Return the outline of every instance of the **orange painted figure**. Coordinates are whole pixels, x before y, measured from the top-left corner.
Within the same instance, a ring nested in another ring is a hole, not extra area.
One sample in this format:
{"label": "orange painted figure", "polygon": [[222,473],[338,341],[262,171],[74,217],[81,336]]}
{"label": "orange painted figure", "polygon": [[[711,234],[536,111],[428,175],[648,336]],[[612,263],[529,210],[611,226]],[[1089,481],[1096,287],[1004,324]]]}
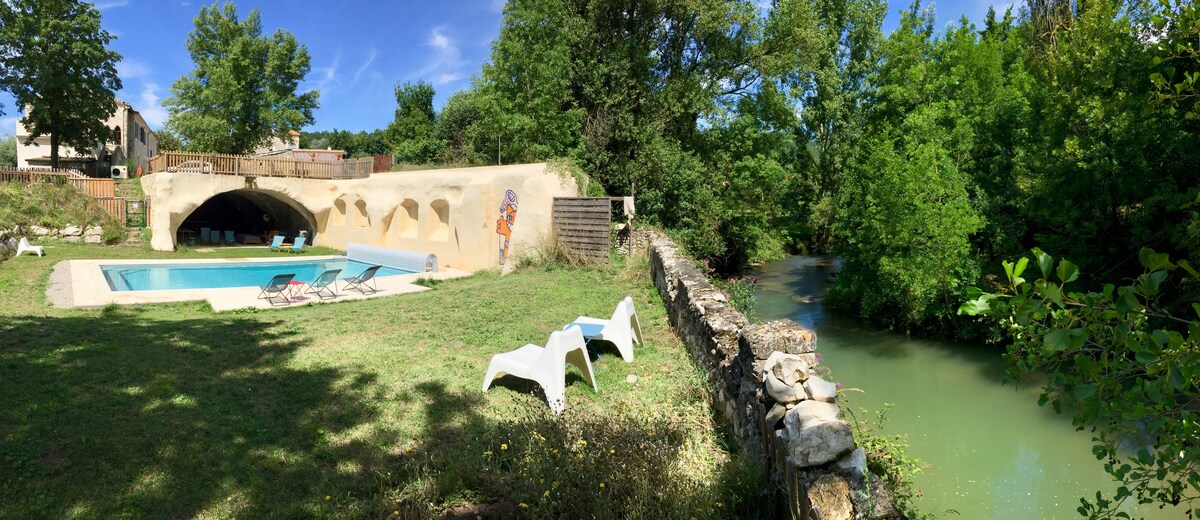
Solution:
{"label": "orange painted figure", "polygon": [[499,264],[504,265],[508,253],[517,211],[518,201],[516,194],[513,190],[507,190],[504,198],[500,207],[500,217],[497,221],[496,226],[496,232],[504,237],[503,241],[498,251],[499,257]]}

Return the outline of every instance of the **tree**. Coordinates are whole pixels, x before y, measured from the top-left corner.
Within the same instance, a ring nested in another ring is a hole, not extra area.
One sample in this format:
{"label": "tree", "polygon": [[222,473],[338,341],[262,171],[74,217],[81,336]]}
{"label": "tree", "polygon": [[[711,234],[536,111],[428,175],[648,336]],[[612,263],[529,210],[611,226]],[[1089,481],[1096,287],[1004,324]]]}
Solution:
{"label": "tree", "polygon": [[0,89],[7,90],[14,96],[18,109],[25,108],[26,112],[21,121],[31,130],[27,142],[49,134],[51,167],[59,167],[60,146],[67,145],[80,149],[93,147],[110,139],[111,131],[104,123],[116,110],[114,92],[123,86],[116,72],[116,64],[122,56],[106,47],[115,38],[101,27],[100,13],[92,4],[71,0],[14,0],[0,3],[0,70]]}
{"label": "tree", "polygon": [[434,127],[437,116],[433,107],[434,88],[429,83],[419,82],[415,84],[407,83],[394,87],[397,106],[393,120],[385,131],[385,139],[398,160],[411,163],[426,163],[434,161],[441,155],[442,145],[434,136]]}
{"label": "tree", "polygon": [[165,128],[161,128],[155,131],[155,135],[157,138],[159,152],[170,151],[182,151],[183,147],[181,142],[177,136],[169,130]]}
{"label": "tree", "polygon": [[8,134],[0,134],[0,168],[15,168],[17,164],[16,148],[17,144],[15,136]]}
{"label": "tree", "polygon": [[1012,379],[1032,373],[1046,378],[1039,404],[1052,406],[1057,413],[1070,413],[1074,426],[1095,432],[1093,451],[1108,473],[1121,483],[1113,497],[1082,498],[1079,512],[1089,518],[1128,518],[1120,504],[1133,497],[1140,503],[1184,504],[1190,517],[1200,498],[1200,358],[1200,303],[1194,303],[1177,316],[1165,308],[1164,301],[1181,287],[1172,283],[1173,273],[1183,271],[1182,286],[1200,284],[1200,274],[1185,261],[1171,262],[1169,256],[1144,247],[1137,256],[1143,272],[1127,285],[1106,284],[1099,291],[1075,291],[1082,273],[1072,262],[1062,259],[1055,268],[1053,257],[1036,248],[1031,252],[1041,277],[1031,282],[1022,277],[1031,260],[1027,257],[1003,264],[1006,280],[993,292],[971,291],[971,300],[962,305],[958,313],[990,317],[1011,341],[1007,348]]}
{"label": "tree", "polygon": [[186,46],[196,66],[194,70],[176,80],[171,88],[171,96],[163,102],[170,112],[166,127],[178,135],[187,150],[242,154],[270,141],[271,136],[286,138],[287,132],[313,123],[313,110],[318,107],[318,91],[296,94],[298,86],[310,69],[310,58],[305,45],[300,44],[290,32],[279,29],[270,37],[263,36],[259,12],[253,9],[244,21],[239,22],[234,4],[215,4],[201,9],[194,21],[195,28],[188,38]]}

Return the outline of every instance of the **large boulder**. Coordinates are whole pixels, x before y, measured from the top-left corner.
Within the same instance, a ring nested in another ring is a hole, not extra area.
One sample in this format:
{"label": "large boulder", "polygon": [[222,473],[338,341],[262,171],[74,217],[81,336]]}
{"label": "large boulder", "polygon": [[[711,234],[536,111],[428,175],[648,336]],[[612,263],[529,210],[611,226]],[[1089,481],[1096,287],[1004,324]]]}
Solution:
{"label": "large boulder", "polygon": [[854,520],[853,505],[850,499],[850,487],[846,480],[836,475],[826,474],[818,478],[808,487],[807,494],[811,505],[814,510],[818,511],[820,520]]}
{"label": "large boulder", "polygon": [[802,385],[788,385],[776,377],[772,371],[769,370],[765,372],[764,384],[769,395],[779,403],[786,404],[797,403],[807,398],[807,395]]}
{"label": "large boulder", "polygon": [[38,236],[45,236],[50,234],[50,230],[44,227],[34,225],[30,227],[30,231],[34,234]]}
{"label": "large boulder", "polygon": [[764,370],[770,371],[778,379],[789,386],[793,386],[806,380],[809,379],[810,363],[801,356],[777,351],[772,353],[768,358],[764,366]]}
{"label": "large boulder", "polygon": [[78,226],[74,225],[70,225],[60,230],[60,234],[67,237],[76,237],[82,235],[83,229]]}
{"label": "large boulder", "polygon": [[808,400],[800,403],[787,413],[784,420],[788,441],[787,452],[793,464],[801,468],[822,465],[837,459],[846,453],[856,448],[852,428],[848,422],[837,419],[840,409],[834,404]]}
{"label": "large boulder", "polygon": [[829,403],[835,403],[837,400],[837,384],[829,382],[818,376],[812,376],[805,381],[804,385],[809,399]]}

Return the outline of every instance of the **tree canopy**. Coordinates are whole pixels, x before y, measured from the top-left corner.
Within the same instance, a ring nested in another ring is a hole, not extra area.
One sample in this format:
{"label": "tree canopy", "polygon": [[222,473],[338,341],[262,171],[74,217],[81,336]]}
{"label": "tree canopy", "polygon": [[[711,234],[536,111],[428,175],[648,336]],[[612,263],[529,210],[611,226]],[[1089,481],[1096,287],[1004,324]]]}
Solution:
{"label": "tree canopy", "polygon": [[298,86],[310,69],[310,57],[306,48],[290,32],[280,29],[269,37],[262,35],[260,15],[255,8],[240,22],[234,4],[214,4],[200,9],[186,43],[187,48],[196,68],[173,83],[170,96],[163,102],[170,114],[165,127],[177,135],[186,150],[239,154],[248,152],[269,141],[274,136],[286,139],[288,132],[313,123],[313,110],[318,107],[319,91],[297,92]]}
{"label": "tree canopy", "polygon": [[101,27],[100,13],[92,4],[73,0],[14,0],[0,3],[0,88],[14,95],[18,110],[26,110],[21,120],[30,130],[27,143],[46,135],[50,136],[50,167],[59,167],[61,145],[83,149],[97,146],[113,137],[105,122],[116,110],[114,92],[122,88],[115,66],[122,56],[106,47],[115,37]]}

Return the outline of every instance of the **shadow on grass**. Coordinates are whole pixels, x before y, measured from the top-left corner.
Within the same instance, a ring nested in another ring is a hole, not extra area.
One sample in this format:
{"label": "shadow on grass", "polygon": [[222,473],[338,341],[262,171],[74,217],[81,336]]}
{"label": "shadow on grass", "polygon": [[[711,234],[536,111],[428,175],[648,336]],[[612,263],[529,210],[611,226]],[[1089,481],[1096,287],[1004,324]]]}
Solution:
{"label": "shadow on grass", "polygon": [[[697,449],[696,436],[706,432],[683,415],[668,413],[626,413],[620,402],[601,413],[579,406],[555,417],[549,410],[539,389],[509,380],[503,387],[529,390],[509,416],[499,420],[480,414],[483,401],[476,392],[450,389],[440,381],[419,383],[412,398],[428,402],[420,447],[409,454],[402,465],[405,480],[426,482],[419,491],[400,497],[413,516],[433,497],[449,498],[466,504],[444,510],[442,518],[502,518],[526,515],[539,518],[618,518],[641,517],[668,518],[761,517],[775,513],[774,504],[760,500],[771,492],[741,460]],[[581,378],[573,384],[587,384]]]}
{"label": "shadow on grass", "polygon": [[9,317],[0,326],[0,504],[0,517],[116,517],[191,518],[201,514],[220,517],[316,516],[338,504],[323,497],[363,487],[364,475],[352,469],[386,464],[382,439],[334,446],[326,440],[374,417],[373,405],[358,396],[358,390],[373,384],[370,375],[348,376],[335,368],[296,369],[288,363],[306,341],[282,321],[263,322],[250,318],[217,316],[169,321],[141,319],[136,311],[117,310],[80,317]]}
{"label": "shadow on grass", "polygon": [[[696,517],[759,516],[755,505],[765,489],[744,466],[696,438],[715,434],[703,413],[629,413],[621,403],[572,407],[560,418],[550,413],[536,386],[508,380],[504,386],[520,393],[515,411],[500,418],[475,385],[429,379],[412,382],[396,401],[384,399],[373,374],[350,366],[307,366],[295,358],[299,350],[310,346],[301,323],[268,315],[210,315],[172,320],[144,317],[135,309],[111,309],[102,313],[63,317],[19,316],[0,322],[0,504],[0,518],[197,518],[354,518],[423,517],[455,506],[447,517],[504,517],[524,512],[536,517]],[[424,421],[411,439],[383,418],[386,412],[404,406],[419,406]]]}

